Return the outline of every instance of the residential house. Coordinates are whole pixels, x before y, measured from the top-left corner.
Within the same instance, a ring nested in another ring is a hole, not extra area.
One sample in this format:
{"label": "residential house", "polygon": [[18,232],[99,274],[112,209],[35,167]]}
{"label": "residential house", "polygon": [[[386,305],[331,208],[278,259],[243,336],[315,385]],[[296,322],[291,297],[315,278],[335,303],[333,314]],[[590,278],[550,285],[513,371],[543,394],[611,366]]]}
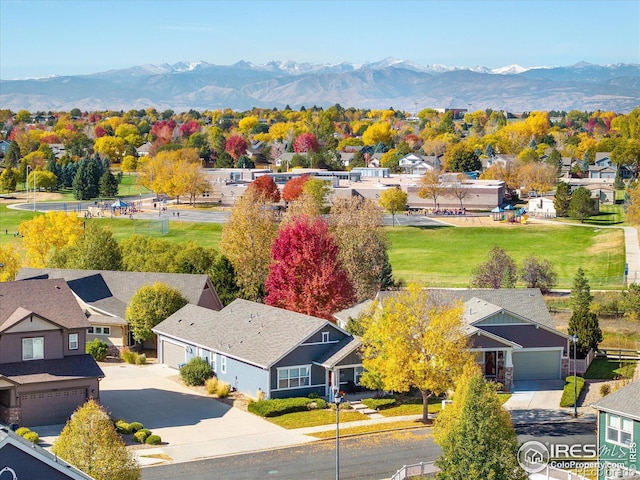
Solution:
{"label": "residential house", "polygon": [[613,188],[599,184],[593,185],[587,185],[586,187],[591,193],[592,199],[597,199],[599,204],[605,203],[614,204],[616,200],[616,196],[615,191]]}
{"label": "residential house", "polygon": [[640,440],[640,381],[636,381],[611,393],[591,405],[597,410],[597,432],[599,459],[598,480],[604,480],[635,477],[640,471],[640,461],[638,457],[637,447]]}
{"label": "residential house", "polygon": [[8,150],[11,143],[5,140],[0,140],[0,156],[4,156]]}
{"label": "residential house", "polygon": [[265,164],[269,163],[267,158],[262,154],[265,144],[264,142],[253,142],[247,149],[246,154],[250,160],[254,162],[255,165],[260,164]]}
{"label": "residential house", "polygon": [[147,142],[142,145],[141,146],[136,148],[137,153],[139,157],[141,157],[148,156],[151,150],[152,144],[151,142]]}
{"label": "residential house", "polygon": [[283,152],[282,154],[275,159],[274,165],[279,168],[282,167],[286,167],[284,168],[289,169],[291,165],[294,155],[300,155],[293,152]]}
{"label": "residential house", "polygon": [[[464,312],[463,321],[471,349],[486,378],[502,383],[506,390],[512,390],[514,381],[527,380],[545,380],[560,379],[569,373],[569,336],[556,330],[541,293],[539,289],[474,289],[460,290],[432,289],[432,294],[440,296],[446,300],[464,302]],[[380,292],[377,299],[382,302],[396,294],[393,292]]]}
{"label": "residential house", "polygon": [[56,480],[92,480],[93,477],[89,476],[43,448],[28,441],[14,433],[8,427],[0,427],[0,479],[5,480],[39,479]]}
{"label": "residential house", "polygon": [[176,369],[196,356],[207,359],[219,380],[228,382],[234,388],[241,392],[254,397],[261,391],[269,398],[304,396],[314,393],[328,397],[335,378],[339,378],[340,388],[346,391],[353,389],[359,382],[362,368],[358,350],[361,342],[336,325],[326,320],[241,299],[237,299],[223,309],[217,312],[194,305],[187,305],[152,329],[158,335],[158,361]]}
{"label": "residential house", "polygon": [[[86,312],[90,326],[88,334],[88,341],[98,338],[106,342],[113,347],[119,349],[133,344],[125,314],[126,308],[132,296],[143,286],[159,282],[164,283],[179,290],[190,303],[214,310],[220,310],[223,306],[209,277],[203,274],[183,274],[94,270],[22,268],[18,273],[17,280],[40,278],[58,278],[66,280],[82,310]],[[155,348],[155,340],[143,344],[147,348]]]}
{"label": "residential house", "polygon": [[37,425],[64,423],[77,407],[90,398],[99,399],[99,380],[104,374],[93,358],[85,353],[85,342],[90,324],[64,279],[52,279],[0,283],[0,420],[6,423],[32,426]]}
{"label": "residential house", "polygon": [[428,171],[440,171],[441,167],[441,162],[440,160],[441,156],[431,155],[419,155],[414,153],[410,153],[399,159],[399,168],[405,173],[416,175],[423,175]]}

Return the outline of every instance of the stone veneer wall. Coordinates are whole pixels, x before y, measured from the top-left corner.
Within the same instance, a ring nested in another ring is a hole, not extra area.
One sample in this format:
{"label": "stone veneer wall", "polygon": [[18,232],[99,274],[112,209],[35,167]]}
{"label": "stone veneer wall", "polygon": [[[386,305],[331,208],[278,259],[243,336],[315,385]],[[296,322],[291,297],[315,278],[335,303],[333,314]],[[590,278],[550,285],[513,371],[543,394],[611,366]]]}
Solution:
{"label": "stone veneer wall", "polygon": [[20,424],[21,412],[21,407],[6,407],[0,404],[0,420],[9,425],[14,424]]}

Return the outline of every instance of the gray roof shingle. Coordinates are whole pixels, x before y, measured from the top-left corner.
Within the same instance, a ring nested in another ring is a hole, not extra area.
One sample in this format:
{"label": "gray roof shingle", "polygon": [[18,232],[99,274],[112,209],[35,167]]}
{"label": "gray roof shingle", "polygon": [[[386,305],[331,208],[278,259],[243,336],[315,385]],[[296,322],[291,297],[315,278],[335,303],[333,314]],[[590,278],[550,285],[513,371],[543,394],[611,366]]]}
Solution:
{"label": "gray roof shingle", "polygon": [[620,414],[634,419],[640,422],[640,381],[636,381],[616,391],[611,393],[592,404],[595,409],[607,412]]}
{"label": "gray roof shingle", "polygon": [[155,327],[154,332],[189,342],[264,368],[268,368],[306,339],[331,322],[322,319],[241,299],[237,299],[218,312],[194,305],[188,304]]}
{"label": "gray roof shingle", "polygon": [[85,302],[105,312],[124,318],[126,307],[132,297],[140,287],[158,282],[165,283],[179,290],[190,303],[197,304],[207,284],[208,277],[204,274],[184,274],[145,272],[133,272],[98,270],[51,269],[22,268],[18,274],[16,280],[23,280],[31,278],[61,278],[65,279],[75,294]]}
{"label": "gray roof shingle", "polygon": [[71,355],[58,359],[26,361],[0,364],[0,375],[20,384],[26,384],[48,382],[52,382],[82,378],[100,378],[104,377],[104,373],[90,354],[79,354],[77,355]]}
{"label": "gray roof shingle", "polygon": [[89,328],[89,323],[67,283],[62,279],[52,279],[48,280],[32,280],[20,282],[8,282],[0,283],[0,331],[4,330],[17,323],[31,313],[33,313],[62,327],[68,329]]}

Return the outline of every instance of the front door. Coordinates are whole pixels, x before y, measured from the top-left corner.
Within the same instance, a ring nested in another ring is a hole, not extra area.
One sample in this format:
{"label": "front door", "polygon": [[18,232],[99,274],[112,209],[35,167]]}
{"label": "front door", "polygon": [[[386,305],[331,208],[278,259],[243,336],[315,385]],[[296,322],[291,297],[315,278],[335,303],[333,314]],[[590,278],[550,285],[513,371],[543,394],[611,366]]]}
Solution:
{"label": "front door", "polygon": [[485,377],[490,378],[496,378],[496,352],[485,352],[484,365],[484,373]]}

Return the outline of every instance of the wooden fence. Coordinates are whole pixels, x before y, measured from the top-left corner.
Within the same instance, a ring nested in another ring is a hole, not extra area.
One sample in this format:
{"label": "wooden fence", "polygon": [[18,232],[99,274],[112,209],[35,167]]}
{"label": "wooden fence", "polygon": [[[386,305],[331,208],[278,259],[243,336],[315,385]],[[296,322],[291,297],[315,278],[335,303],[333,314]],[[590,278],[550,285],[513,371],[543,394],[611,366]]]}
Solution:
{"label": "wooden fence", "polygon": [[598,348],[598,354],[604,356],[609,359],[622,361],[627,360],[640,360],[640,350],[629,349],[615,348]]}

